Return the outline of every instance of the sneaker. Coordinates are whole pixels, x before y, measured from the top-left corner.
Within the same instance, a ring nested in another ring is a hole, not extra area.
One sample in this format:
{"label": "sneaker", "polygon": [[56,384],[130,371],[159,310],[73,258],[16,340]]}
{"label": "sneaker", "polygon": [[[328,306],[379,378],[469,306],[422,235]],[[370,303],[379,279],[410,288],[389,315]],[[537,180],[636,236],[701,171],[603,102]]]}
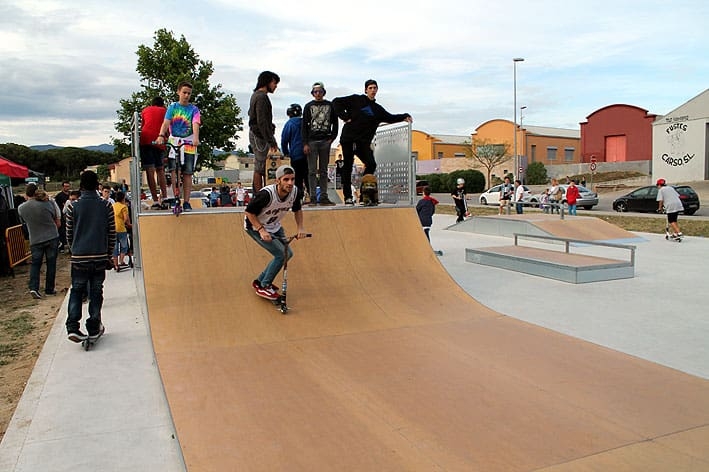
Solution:
{"label": "sneaker", "polygon": [[151,205],[150,209],[153,210],[161,210],[163,209],[163,205],[159,203],[155,203]]}
{"label": "sneaker", "polygon": [[192,208],[190,203],[188,202],[184,202],[182,206],[183,211],[186,212],[192,211]]}
{"label": "sneaker", "polygon": [[105,328],[103,324],[101,323],[100,327],[98,332],[94,334],[89,334],[88,338],[93,341],[97,340],[99,338],[104,334],[105,330]]}
{"label": "sneaker", "polygon": [[35,299],[41,299],[43,298],[39,291],[37,290],[30,290],[30,295]]}
{"label": "sneaker", "polygon": [[[261,284],[258,279],[255,279],[252,283],[252,287],[256,290],[260,288],[261,288]],[[279,288],[275,285],[273,283],[269,285],[270,289],[277,293],[279,290]]]}
{"label": "sneaker", "polygon": [[354,200],[351,198],[346,198],[344,204],[347,205],[354,206]]}
{"label": "sneaker", "polygon": [[264,288],[259,286],[256,290],[257,295],[261,296],[263,298],[274,301],[279,299],[279,295],[276,291],[275,292],[271,286]]}
{"label": "sneaker", "polygon": [[322,206],[332,206],[336,204],[330,200],[328,199],[330,198],[321,198],[319,202],[319,205]]}
{"label": "sneaker", "polygon": [[87,336],[78,329],[70,331],[68,333],[67,339],[73,342],[78,343],[82,342],[87,339]]}
{"label": "sneaker", "polygon": [[45,290],[45,295],[49,296],[53,296],[57,294],[56,290]]}

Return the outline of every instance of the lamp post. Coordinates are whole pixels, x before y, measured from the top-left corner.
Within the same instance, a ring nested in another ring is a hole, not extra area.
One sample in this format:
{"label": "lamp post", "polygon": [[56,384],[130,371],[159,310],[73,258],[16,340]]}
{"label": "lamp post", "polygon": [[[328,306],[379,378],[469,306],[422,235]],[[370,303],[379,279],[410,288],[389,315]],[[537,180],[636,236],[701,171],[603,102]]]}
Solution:
{"label": "lamp post", "polygon": [[519,166],[517,150],[517,125],[516,121],[517,117],[517,109],[516,78],[516,63],[524,61],[524,58],[518,58],[513,58],[513,111],[514,115],[513,136],[514,160],[515,167],[514,171],[517,179],[519,179]]}
{"label": "lamp post", "polygon": [[[526,156],[526,132],[524,132],[523,123],[523,111],[528,107],[524,106],[520,106],[520,129],[523,133],[522,148],[522,152],[521,156]],[[520,165],[521,167],[521,163],[520,161]]]}

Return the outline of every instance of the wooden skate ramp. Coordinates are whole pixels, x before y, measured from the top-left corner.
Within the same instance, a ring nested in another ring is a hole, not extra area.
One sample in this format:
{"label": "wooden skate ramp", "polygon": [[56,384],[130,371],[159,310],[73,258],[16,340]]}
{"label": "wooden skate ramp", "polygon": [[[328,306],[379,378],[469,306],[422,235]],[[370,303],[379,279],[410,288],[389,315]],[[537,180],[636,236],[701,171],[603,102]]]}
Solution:
{"label": "wooden skate ramp", "polygon": [[186,463],[190,471],[340,471],[372,471],[709,470],[709,381],[695,377],[500,315],[479,304],[458,287],[434,256],[412,208],[337,208],[305,210],[305,226],[315,236],[294,243],[295,256],[289,265],[289,303],[295,308],[287,317],[253,293],[250,284],[269,258],[242,230],[243,213],[194,212],[183,216],[153,215],[140,217],[140,225],[146,293],[155,352]]}

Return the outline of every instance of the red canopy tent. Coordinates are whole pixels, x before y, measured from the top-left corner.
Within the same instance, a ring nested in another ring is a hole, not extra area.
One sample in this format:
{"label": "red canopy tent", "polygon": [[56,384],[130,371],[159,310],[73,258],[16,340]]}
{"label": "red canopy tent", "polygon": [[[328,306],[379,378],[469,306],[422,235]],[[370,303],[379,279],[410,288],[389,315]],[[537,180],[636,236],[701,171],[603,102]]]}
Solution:
{"label": "red canopy tent", "polygon": [[5,175],[11,178],[26,178],[30,175],[27,167],[17,164],[0,156],[0,173]]}

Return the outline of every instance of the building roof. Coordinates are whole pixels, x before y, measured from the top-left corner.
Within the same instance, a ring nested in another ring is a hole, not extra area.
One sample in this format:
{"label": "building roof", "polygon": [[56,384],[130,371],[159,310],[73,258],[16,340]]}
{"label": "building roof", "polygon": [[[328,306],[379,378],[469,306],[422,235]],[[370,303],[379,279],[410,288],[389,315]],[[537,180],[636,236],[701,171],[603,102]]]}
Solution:
{"label": "building roof", "polygon": [[547,127],[535,126],[531,126],[525,125],[523,128],[530,134],[534,135],[545,136],[559,137],[570,138],[581,138],[580,130],[559,128]]}
{"label": "building roof", "polygon": [[457,135],[435,134],[431,134],[431,136],[439,141],[444,144],[465,144],[471,142],[471,136],[467,135]]}

